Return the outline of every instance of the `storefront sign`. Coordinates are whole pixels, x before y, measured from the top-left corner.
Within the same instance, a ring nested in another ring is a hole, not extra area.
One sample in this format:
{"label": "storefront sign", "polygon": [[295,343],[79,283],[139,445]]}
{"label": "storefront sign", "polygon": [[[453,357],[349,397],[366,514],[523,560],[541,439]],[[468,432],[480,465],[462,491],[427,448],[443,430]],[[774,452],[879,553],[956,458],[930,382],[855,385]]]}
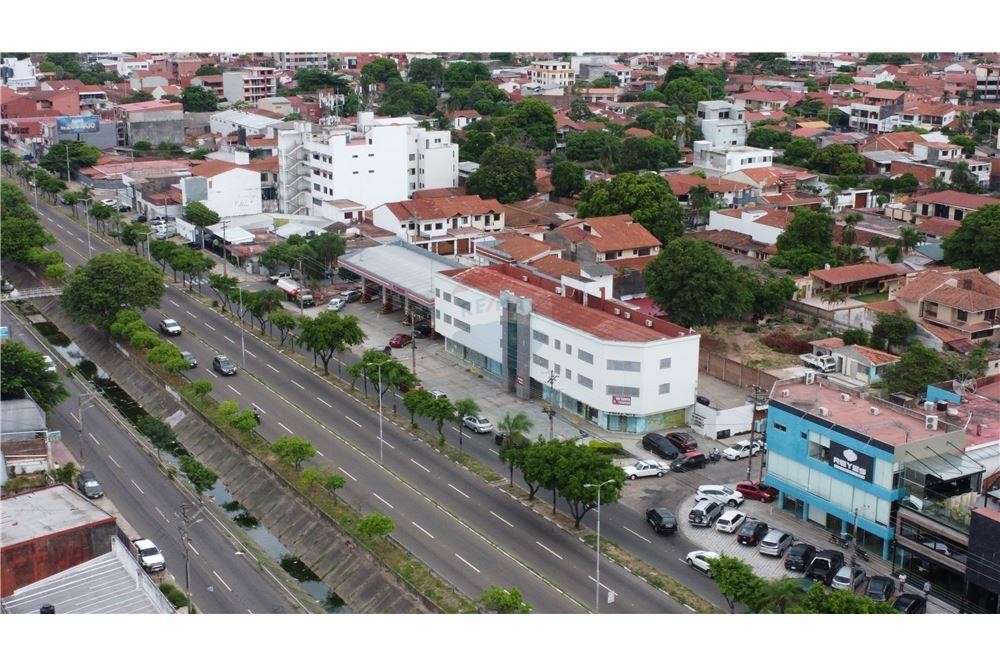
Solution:
{"label": "storefront sign", "polygon": [[614,405],[631,405],[631,397],[627,396],[613,396],[612,401]]}
{"label": "storefront sign", "polygon": [[846,447],[832,440],[830,444],[831,463],[833,467],[846,473],[869,482],[873,480],[874,458]]}

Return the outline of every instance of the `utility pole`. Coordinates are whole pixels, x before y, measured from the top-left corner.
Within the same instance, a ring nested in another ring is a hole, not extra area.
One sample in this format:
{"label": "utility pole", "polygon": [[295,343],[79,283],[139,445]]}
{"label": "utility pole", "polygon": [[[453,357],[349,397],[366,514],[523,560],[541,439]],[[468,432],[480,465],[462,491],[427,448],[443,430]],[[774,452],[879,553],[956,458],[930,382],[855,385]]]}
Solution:
{"label": "utility pole", "polygon": [[304,300],[301,292],[304,285],[303,260],[300,256],[298,263],[298,280],[300,287],[298,294],[298,300],[300,308],[300,316],[303,316],[304,312]]}
{"label": "utility pole", "polygon": [[554,370],[550,370],[548,382],[549,386],[549,406],[546,412],[549,418],[549,438],[551,441],[554,437],[554,417],[555,413],[554,406],[554,385],[558,377]]}
{"label": "utility pole", "polygon": [[409,315],[411,327],[411,369],[414,375],[416,374],[416,348],[415,325],[415,316],[412,301],[408,300],[410,310]]}
{"label": "utility pole", "polygon": [[188,534],[189,528],[202,520],[198,516],[203,509],[203,506],[192,512],[193,506],[185,503],[181,505],[179,509],[181,516],[181,523],[178,529],[181,535],[184,550],[185,566],[185,594],[188,600],[188,614],[193,613],[193,601],[190,589],[189,535]]}
{"label": "utility pole", "polygon": [[[223,261],[224,277],[227,277],[227,266],[228,262],[227,260],[226,241],[228,220],[222,221],[223,241]],[[204,230],[202,230],[203,238],[204,236]]]}
{"label": "utility pole", "polygon": [[66,149],[66,157],[67,179],[67,183],[71,182],[70,162],[69,149],[68,143],[65,147]]}
{"label": "utility pole", "polygon": [[242,287],[238,285],[239,298],[240,302],[241,328],[241,345],[242,365],[245,370],[246,367],[246,357],[244,331],[245,331],[244,318],[244,311],[242,295]]}
{"label": "utility pole", "polygon": [[[753,446],[758,443],[758,424],[764,412],[763,408],[767,406],[762,405],[765,395],[764,389],[757,385],[752,385],[752,393],[747,398],[753,402],[752,422],[752,426],[750,442],[750,454],[747,458],[747,465],[746,480],[751,481],[753,455]],[[761,456],[762,460],[761,471],[761,477],[763,474],[763,447],[761,447]]]}

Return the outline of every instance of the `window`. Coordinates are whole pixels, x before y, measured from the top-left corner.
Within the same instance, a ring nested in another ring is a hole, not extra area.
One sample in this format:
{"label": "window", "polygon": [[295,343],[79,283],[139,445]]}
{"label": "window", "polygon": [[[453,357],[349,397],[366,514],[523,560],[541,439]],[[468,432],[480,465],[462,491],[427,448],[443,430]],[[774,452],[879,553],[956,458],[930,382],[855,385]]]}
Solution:
{"label": "window", "polygon": [[554,347],[557,351],[561,349],[561,341],[558,339],[553,339],[553,343]]}
{"label": "window", "polygon": [[358,154],[353,154],[352,157],[354,159],[360,158]]}
{"label": "window", "polygon": [[313,184],[313,187],[314,191],[320,191],[321,186],[318,184]]}
{"label": "window", "polygon": [[438,299],[439,298],[441,297],[441,293],[440,288],[435,288],[435,295]]}
{"label": "window", "polygon": [[666,369],[671,369],[671,358],[667,357],[660,360],[659,367],[661,370]]}
{"label": "window", "polygon": [[606,395],[611,396],[616,396],[639,397],[639,387],[620,386],[606,385]]}
{"label": "window", "polygon": [[958,309],[956,311],[956,319],[961,322],[967,322],[968,318],[968,312],[964,310]]}
{"label": "window", "polygon": [[467,323],[455,317],[454,321],[454,325],[458,328],[465,332],[470,332],[470,325]]}
{"label": "window", "polygon": [[634,372],[640,372],[641,368],[641,363],[632,361],[612,360],[608,359],[606,363],[607,370]]}
{"label": "window", "polygon": [[815,432],[809,432],[809,446],[808,453],[809,457],[828,463],[830,460],[830,437],[819,434]]}
{"label": "window", "polygon": [[409,154],[409,161],[413,161],[416,159],[416,155],[414,154]]}
{"label": "window", "polygon": [[670,393],[670,383],[659,384],[659,392],[657,392],[661,395]]}
{"label": "window", "polygon": [[562,375],[561,374],[561,366],[558,364],[553,364],[553,370],[556,376]]}
{"label": "window", "polygon": [[536,330],[532,330],[532,336],[535,341],[545,344],[549,344],[549,337],[545,334]]}
{"label": "window", "polygon": [[535,364],[540,366],[544,368],[549,368],[549,364],[548,360],[536,354],[532,354],[532,362]]}
{"label": "window", "polygon": [[450,324],[452,323],[452,316],[446,313],[444,315],[444,319],[445,323]]}
{"label": "window", "polygon": [[937,304],[933,302],[925,301],[923,304],[923,316],[929,317],[936,318],[938,313],[937,308]]}
{"label": "window", "polygon": [[568,368],[566,369],[565,370],[565,375],[566,379],[570,379],[571,380],[573,376],[572,371]]}
{"label": "window", "polygon": [[787,430],[786,426],[780,423],[776,422],[774,422],[774,428],[777,430],[782,432],[786,432]]}
{"label": "window", "polygon": [[579,348],[577,355],[579,359],[589,364],[593,364],[593,355]]}
{"label": "window", "polygon": [[445,301],[451,303],[452,301],[452,296],[450,293],[444,292],[443,295]]}
{"label": "window", "polygon": [[471,303],[456,296],[454,298],[454,303],[464,310],[471,311]]}
{"label": "window", "polygon": [[353,171],[352,174],[355,175],[359,174],[359,172],[357,171]]}
{"label": "window", "polygon": [[370,174],[374,174],[375,172],[375,170],[368,170],[369,175]]}
{"label": "window", "polygon": [[591,379],[585,376],[577,374],[577,383],[589,389],[593,389],[593,383]]}
{"label": "window", "polygon": [[568,344],[566,344],[566,350],[565,350],[567,354],[571,355],[573,351],[572,345]]}
{"label": "window", "polygon": [[437,309],[435,309],[435,319],[441,319],[441,312]]}

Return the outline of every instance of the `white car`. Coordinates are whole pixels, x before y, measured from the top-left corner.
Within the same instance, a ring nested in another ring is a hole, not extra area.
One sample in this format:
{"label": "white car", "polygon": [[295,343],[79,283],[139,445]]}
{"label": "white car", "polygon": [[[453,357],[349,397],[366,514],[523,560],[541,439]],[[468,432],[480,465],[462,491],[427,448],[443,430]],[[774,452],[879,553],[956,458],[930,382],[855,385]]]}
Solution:
{"label": "white car", "polygon": [[718,554],[711,551],[697,550],[688,553],[685,559],[688,565],[695,569],[700,571],[707,576],[712,577],[709,560],[719,558]]}
{"label": "white car", "polygon": [[733,507],[740,505],[744,502],[744,497],[741,493],[723,485],[702,485],[698,487],[695,499],[697,501],[706,500],[712,500]]}
{"label": "white car", "polygon": [[745,521],[747,517],[745,513],[734,510],[727,510],[717,520],[715,526],[719,532],[728,533],[735,533]]}
{"label": "white car", "polygon": [[637,461],[633,464],[625,467],[624,470],[627,479],[634,480],[639,477],[661,477],[669,469],[666,465],[658,461],[649,459],[651,460],[645,460]]}
{"label": "white car", "polygon": [[464,426],[477,433],[488,433],[493,430],[493,426],[490,420],[482,416],[470,415],[466,415],[462,421]]}
{"label": "white car", "polygon": [[340,297],[334,297],[329,301],[327,306],[327,310],[332,311],[340,311],[347,304],[346,300]]}
{"label": "white car", "polygon": [[429,392],[432,397],[435,398],[447,398],[447,397],[446,393],[440,390],[430,390]]}
{"label": "white car", "polygon": [[118,201],[114,199],[103,199],[99,202],[102,204],[116,209],[117,211],[118,205]]}
{"label": "white car", "polygon": [[46,365],[46,371],[56,373],[57,369],[56,365],[51,357],[47,355],[42,355]]}
{"label": "white car", "polygon": [[171,336],[181,335],[182,331],[181,328],[175,320],[168,318],[161,321],[159,325],[160,331],[166,335]]}
{"label": "white car", "polygon": [[761,447],[759,443],[751,444],[749,440],[743,440],[730,447],[723,450],[722,454],[724,458],[733,461],[746,458],[757,455],[760,451]]}
{"label": "white car", "polygon": [[148,572],[164,571],[165,567],[165,560],[162,554],[156,546],[151,540],[141,538],[132,541],[137,551],[137,556],[142,567]]}

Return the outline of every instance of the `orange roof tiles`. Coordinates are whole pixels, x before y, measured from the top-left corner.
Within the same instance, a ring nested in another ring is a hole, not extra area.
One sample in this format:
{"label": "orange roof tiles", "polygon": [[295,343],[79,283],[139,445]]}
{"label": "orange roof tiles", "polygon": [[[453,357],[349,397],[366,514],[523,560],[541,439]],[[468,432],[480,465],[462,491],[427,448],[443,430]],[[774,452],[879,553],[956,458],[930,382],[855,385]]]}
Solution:
{"label": "orange roof tiles", "polygon": [[[568,221],[559,227],[560,230],[578,229],[587,234],[578,241],[588,243],[600,252],[617,251],[661,246],[660,241],[639,223],[633,221],[629,215],[616,215]],[[590,226],[589,232],[585,227]]]}
{"label": "orange roof tiles", "polygon": [[240,165],[220,160],[207,160],[190,168],[192,175],[206,178],[210,178],[234,169],[241,167],[246,168],[250,165]]}
{"label": "orange roof tiles", "polygon": [[930,193],[913,198],[911,201],[919,203],[923,202],[935,204],[940,204],[973,210],[992,204],[1000,204],[1000,199],[979,195],[970,194],[949,190]]}
{"label": "orange roof tiles", "polygon": [[871,263],[865,263],[811,271],[809,275],[831,285],[841,285],[855,282],[894,277],[902,275],[906,273],[892,265]]}
{"label": "orange roof tiles", "polygon": [[557,278],[566,275],[573,277],[579,277],[581,273],[581,267],[575,262],[552,255],[548,255],[539,259],[530,262],[530,265],[545,274]]}
{"label": "orange roof tiles", "polygon": [[876,365],[882,365],[899,361],[901,357],[883,351],[856,344],[851,347],[856,351]]}
{"label": "orange roof tiles", "polygon": [[483,200],[477,195],[458,196],[439,198],[418,199],[387,203],[389,210],[400,220],[430,220],[472,215],[481,215],[491,213],[499,213],[503,211],[502,205],[495,199]]}

